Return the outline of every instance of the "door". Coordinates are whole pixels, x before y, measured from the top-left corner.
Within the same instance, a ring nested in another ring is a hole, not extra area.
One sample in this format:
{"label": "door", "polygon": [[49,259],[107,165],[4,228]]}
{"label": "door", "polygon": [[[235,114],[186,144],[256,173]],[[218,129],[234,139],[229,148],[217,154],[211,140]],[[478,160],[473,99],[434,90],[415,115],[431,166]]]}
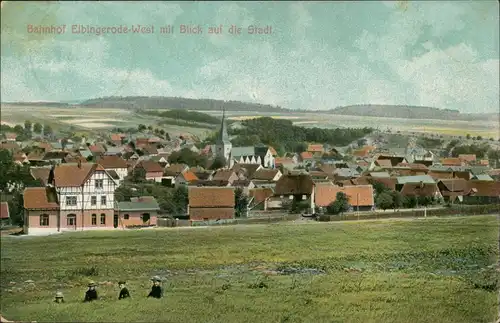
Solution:
{"label": "door", "polygon": [[118,216],[119,215],[115,213],[114,216],[114,220],[113,225],[114,223],[114,228],[117,228],[119,223],[118,218],[119,220]]}
{"label": "door", "polygon": [[66,218],[67,218],[67,229],[74,230],[76,230],[76,214],[68,214]]}

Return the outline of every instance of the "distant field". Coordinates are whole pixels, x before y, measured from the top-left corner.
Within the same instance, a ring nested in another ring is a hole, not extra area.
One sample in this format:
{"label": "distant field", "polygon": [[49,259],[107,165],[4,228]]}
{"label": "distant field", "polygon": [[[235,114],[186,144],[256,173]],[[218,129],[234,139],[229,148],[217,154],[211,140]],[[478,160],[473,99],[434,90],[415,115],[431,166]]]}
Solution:
{"label": "distant field", "polygon": [[[118,127],[123,128],[137,127],[141,123],[147,125],[157,126],[158,119],[141,115],[136,115],[133,111],[121,109],[103,109],[79,108],[60,108],[40,107],[2,106],[2,123],[7,123],[11,126],[18,124],[23,124],[24,120],[28,119],[34,122],[49,123],[54,129],[65,129],[71,126],[87,131],[109,129]],[[186,134],[195,135],[202,138],[206,135],[207,129],[165,125],[161,127],[173,135]]]}
{"label": "distant field", "polygon": [[[334,128],[339,127],[372,127],[384,130],[388,128],[397,131],[431,132],[446,135],[467,135],[499,138],[499,126],[496,120],[476,122],[420,119],[403,119],[349,116],[328,114],[319,112],[309,113],[289,113],[283,114],[241,111],[229,111],[225,113],[230,120],[239,121],[265,116],[281,119],[290,119],[297,125],[307,127]],[[79,127],[85,130],[102,129],[118,127],[135,127],[141,123],[148,125],[156,125],[159,119],[152,116],[142,115],[136,115],[131,110],[117,109],[62,108],[8,106],[2,105],[2,122],[12,125],[17,123],[22,124],[28,115],[32,121],[48,122],[55,127],[66,127],[70,124],[75,127]],[[183,133],[204,136],[206,129],[165,125],[164,128],[168,128],[171,133],[178,134]],[[198,111],[214,116],[221,117],[221,111]]]}
{"label": "distant field", "polygon": [[[498,224],[495,216],[477,216],[434,219],[374,221],[342,223],[284,224],[203,228],[181,228],[112,232],[79,232],[46,237],[1,237],[1,300],[2,315],[11,320],[47,322],[235,322],[345,322],[422,323],[493,322],[497,313],[498,300],[496,291],[490,287],[497,274],[494,269],[498,253]],[[162,300],[145,299],[150,285],[149,278],[156,274],[164,278],[165,296]],[[88,280],[99,282],[98,292],[103,299],[93,304],[81,304]],[[132,296],[131,300],[117,301],[117,280],[126,279]],[[58,289],[66,296],[66,304],[53,304],[52,299]]]}

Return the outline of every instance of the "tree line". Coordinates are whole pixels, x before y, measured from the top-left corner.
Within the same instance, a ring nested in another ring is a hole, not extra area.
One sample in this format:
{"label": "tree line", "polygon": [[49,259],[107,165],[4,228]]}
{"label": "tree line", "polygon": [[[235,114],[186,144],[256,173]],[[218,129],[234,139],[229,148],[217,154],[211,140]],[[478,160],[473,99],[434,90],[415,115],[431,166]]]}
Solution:
{"label": "tree line", "polygon": [[[268,117],[252,119],[242,121],[243,128],[237,129],[229,129],[230,134],[237,137],[231,139],[233,145],[245,143],[254,144],[260,143],[272,146],[278,151],[293,151],[300,152],[308,145],[305,143],[316,143],[329,144],[337,146],[344,146],[365,136],[374,130],[370,128],[343,128],[327,129],[315,127],[313,128],[306,128],[293,125],[293,122],[289,120],[275,119]],[[208,139],[213,142],[216,136],[213,136]]]}

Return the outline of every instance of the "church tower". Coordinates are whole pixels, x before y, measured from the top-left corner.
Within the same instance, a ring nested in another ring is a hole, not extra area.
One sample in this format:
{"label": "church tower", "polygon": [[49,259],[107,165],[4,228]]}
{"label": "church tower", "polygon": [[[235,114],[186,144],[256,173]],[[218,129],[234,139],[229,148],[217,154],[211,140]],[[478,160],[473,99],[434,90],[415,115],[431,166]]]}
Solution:
{"label": "church tower", "polygon": [[216,151],[216,156],[224,157],[226,161],[226,166],[230,166],[231,162],[230,160],[231,156],[232,145],[229,139],[225,122],[225,110],[223,107],[223,112],[220,131],[219,132],[215,145]]}

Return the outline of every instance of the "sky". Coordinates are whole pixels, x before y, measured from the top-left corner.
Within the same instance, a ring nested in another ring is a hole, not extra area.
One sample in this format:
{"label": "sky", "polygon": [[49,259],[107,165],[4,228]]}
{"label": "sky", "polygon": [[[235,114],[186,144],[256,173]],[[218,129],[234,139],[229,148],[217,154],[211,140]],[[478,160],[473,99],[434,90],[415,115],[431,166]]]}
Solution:
{"label": "sky", "polygon": [[[497,1],[459,1],[451,2],[431,1],[289,2],[50,2],[3,2],[1,12],[1,102],[24,101],[71,101],[110,96],[170,96],[244,101],[277,105],[285,108],[317,110],[357,104],[396,104],[428,106],[458,110],[467,113],[491,113],[499,111],[499,6]],[[154,26],[154,33],[112,33],[103,35],[77,33],[73,26],[119,27]],[[66,25],[62,33],[38,33],[32,27]],[[203,34],[181,34],[179,29],[182,24],[202,27]],[[272,27],[272,34],[248,34],[248,26]],[[222,33],[208,35],[208,28],[221,26]],[[174,26],[174,33],[161,33],[160,27]],[[229,34],[231,24],[242,29],[240,34]]]}

